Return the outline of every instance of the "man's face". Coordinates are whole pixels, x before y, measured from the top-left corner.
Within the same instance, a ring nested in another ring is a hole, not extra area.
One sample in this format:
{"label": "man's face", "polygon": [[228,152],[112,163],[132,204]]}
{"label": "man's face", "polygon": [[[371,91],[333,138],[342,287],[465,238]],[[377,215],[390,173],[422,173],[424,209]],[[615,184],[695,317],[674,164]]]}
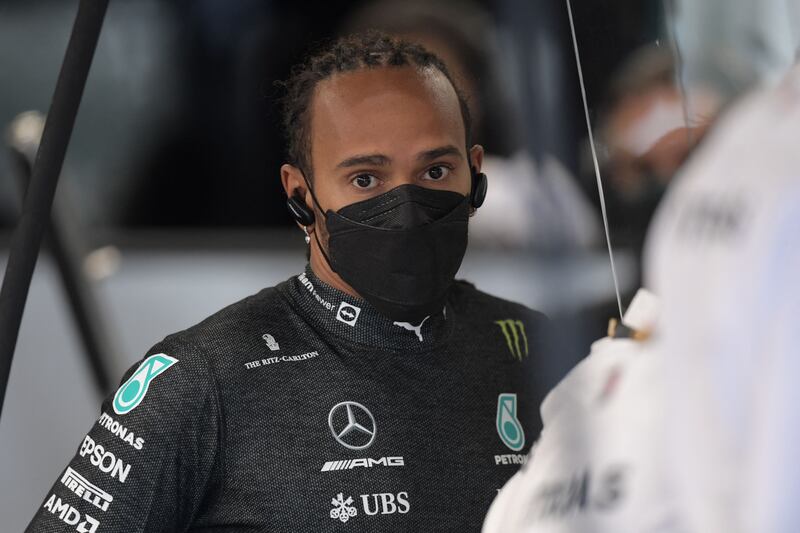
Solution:
{"label": "man's face", "polygon": [[[330,77],[318,84],[311,103],[311,156],[315,194],[323,209],[336,211],[347,205],[373,197],[406,183],[469,195],[471,185],[469,156],[466,152],[464,126],[456,93],[445,76],[435,69],[418,70],[411,67],[363,69]],[[483,151],[478,147],[472,149],[474,163],[479,168]]]}

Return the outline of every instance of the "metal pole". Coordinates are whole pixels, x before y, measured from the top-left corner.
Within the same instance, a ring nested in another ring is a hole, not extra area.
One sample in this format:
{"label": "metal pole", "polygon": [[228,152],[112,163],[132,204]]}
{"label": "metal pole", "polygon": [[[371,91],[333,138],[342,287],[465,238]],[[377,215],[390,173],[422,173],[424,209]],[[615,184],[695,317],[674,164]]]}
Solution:
{"label": "metal pole", "polygon": [[[112,384],[106,360],[117,353],[92,280],[87,274],[84,264],[88,247],[76,217],[72,216],[75,210],[64,188],[68,183],[61,182],[60,192],[54,199],[49,223],[44,237],[43,246],[55,260],[72,314],[84,347],[84,354],[93,375],[98,392],[103,397],[110,392]],[[17,175],[22,199],[29,185],[45,119],[40,113],[31,111],[19,115],[12,123],[7,136],[12,165]],[[34,136],[37,129],[40,136]]]}
{"label": "metal pole", "polygon": [[6,271],[0,291],[0,411],[1,415],[14,352],[27,296],[43,235],[50,219],[50,211],[63,162],[108,4],[108,0],[81,0],[54,93],[32,174],[32,179],[25,198],[20,219],[12,238]]}

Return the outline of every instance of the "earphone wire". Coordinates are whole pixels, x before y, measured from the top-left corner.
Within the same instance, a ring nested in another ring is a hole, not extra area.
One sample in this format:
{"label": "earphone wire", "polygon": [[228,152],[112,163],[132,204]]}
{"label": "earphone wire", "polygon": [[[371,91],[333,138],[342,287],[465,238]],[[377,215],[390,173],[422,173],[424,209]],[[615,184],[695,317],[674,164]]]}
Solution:
{"label": "earphone wire", "polygon": [[614,287],[620,318],[623,316],[621,298],[618,279],[611,240],[605,200],[599,166],[593,135],[587,100],[586,92],[573,17],[570,0],[565,0],[567,8],[578,74],[585,117],[593,162],[599,197],[604,228],[608,249]]}

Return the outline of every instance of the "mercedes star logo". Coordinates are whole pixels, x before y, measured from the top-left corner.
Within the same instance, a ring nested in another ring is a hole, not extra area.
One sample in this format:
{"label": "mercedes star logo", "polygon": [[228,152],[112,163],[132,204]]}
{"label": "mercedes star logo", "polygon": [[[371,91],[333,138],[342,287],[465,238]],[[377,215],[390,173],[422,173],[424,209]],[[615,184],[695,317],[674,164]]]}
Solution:
{"label": "mercedes star logo", "polygon": [[365,406],[353,401],[345,401],[334,406],[329,413],[328,421],[331,432],[336,441],[347,448],[355,450],[365,449],[373,443],[377,432],[376,422],[372,414]]}

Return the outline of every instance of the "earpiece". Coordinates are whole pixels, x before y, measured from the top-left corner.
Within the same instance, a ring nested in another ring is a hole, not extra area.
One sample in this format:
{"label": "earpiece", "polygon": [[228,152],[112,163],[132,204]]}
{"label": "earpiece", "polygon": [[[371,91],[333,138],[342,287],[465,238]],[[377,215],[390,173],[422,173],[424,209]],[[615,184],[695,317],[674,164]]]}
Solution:
{"label": "earpiece", "polygon": [[315,220],[315,214],[307,205],[299,193],[295,192],[295,194],[287,200],[287,206],[294,220],[303,226],[309,226],[313,224]]}
{"label": "earpiece", "polygon": [[470,203],[473,208],[477,209],[484,203],[488,188],[488,181],[487,176],[483,173],[479,173],[473,165],[470,168],[472,179],[472,187],[470,195]]}

